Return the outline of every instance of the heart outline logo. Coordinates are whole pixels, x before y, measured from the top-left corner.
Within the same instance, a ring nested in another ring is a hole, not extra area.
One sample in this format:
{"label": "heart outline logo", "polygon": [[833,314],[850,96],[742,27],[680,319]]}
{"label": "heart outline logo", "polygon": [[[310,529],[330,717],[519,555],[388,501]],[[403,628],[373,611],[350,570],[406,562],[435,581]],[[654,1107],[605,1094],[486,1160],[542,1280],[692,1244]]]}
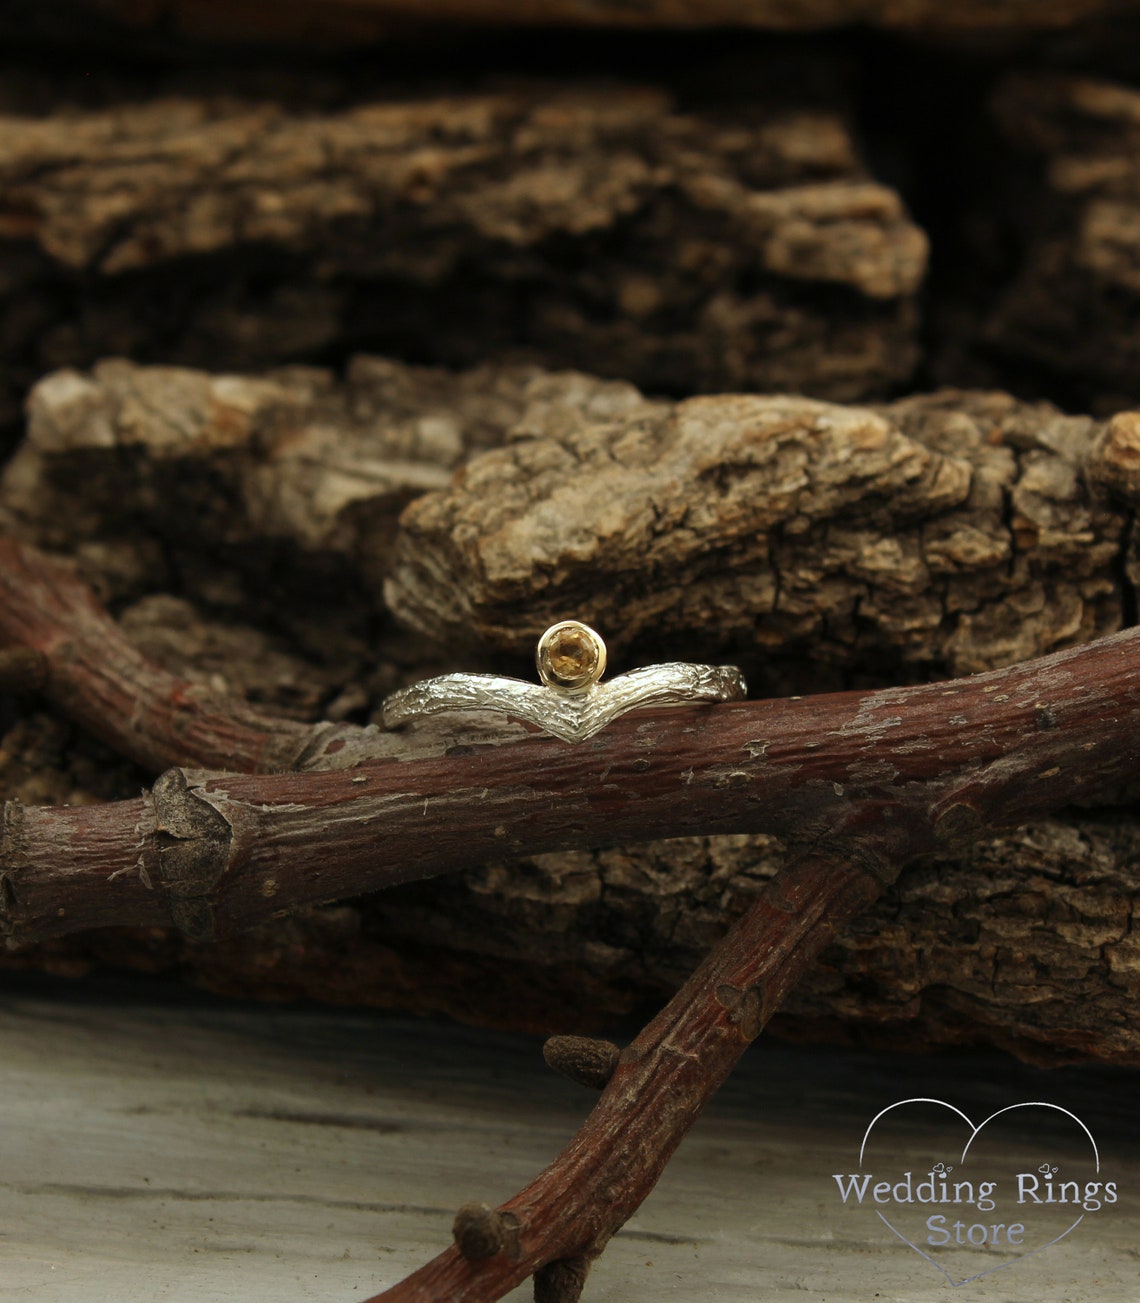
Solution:
{"label": "heart outline logo", "polygon": [[[927,1097],[917,1097],[895,1102],[880,1111],[867,1126],[859,1152],[859,1165],[862,1169],[868,1140],[876,1124],[892,1110],[911,1104],[934,1104],[948,1109],[962,1119],[971,1130],[958,1162],[963,1163],[972,1144],[982,1130],[997,1117],[1019,1109],[1036,1107],[1050,1109],[1070,1117],[1085,1134],[1092,1148],[1096,1175],[1100,1172],[1099,1150],[1090,1130],[1080,1118],[1064,1107],[1043,1101],[1025,1101],[998,1109],[976,1126],[970,1117],[955,1106],[939,1099]],[[957,1281],[943,1266],[899,1231],[881,1211],[876,1209],[876,1214],[894,1235],[940,1272],[951,1287],[957,1288],[1017,1264],[1048,1249],[1073,1232],[1086,1215],[1083,1211],[1071,1225],[1051,1240],[1008,1261],[994,1265]]]}

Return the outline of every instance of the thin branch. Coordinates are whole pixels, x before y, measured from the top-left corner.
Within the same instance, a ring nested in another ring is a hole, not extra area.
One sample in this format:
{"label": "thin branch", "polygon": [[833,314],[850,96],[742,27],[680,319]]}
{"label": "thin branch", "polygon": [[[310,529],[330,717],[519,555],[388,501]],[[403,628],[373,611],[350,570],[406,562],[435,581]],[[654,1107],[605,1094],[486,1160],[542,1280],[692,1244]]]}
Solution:
{"label": "thin branch", "polygon": [[809,856],[775,880],[676,995],[621,1054],[617,1068],[585,1124],[561,1154],[532,1183],[496,1210],[511,1232],[494,1254],[466,1258],[459,1243],[368,1303],[480,1303],[499,1298],[536,1272],[536,1298],[575,1299],[590,1263],[650,1193],[675,1149],[742,1054],[823,948],[880,893],[890,876],[890,847],[859,835],[857,843],[840,842]]}
{"label": "thin branch", "polygon": [[139,800],[92,807],[33,809],[7,803],[0,833],[0,927],[20,942],[105,924],[174,924],[199,940],[243,930],[290,906],[334,900],[507,857],[676,836],[763,831],[803,849],[845,825],[872,830],[883,824],[907,828],[906,858],[964,847],[987,829],[1015,827],[1085,795],[1128,782],[1140,774],[1140,629],[1004,670],[941,684],[804,698],[631,712],[579,747],[540,736],[484,748],[454,733],[448,754],[368,763],[346,771],[221,776],[171,769]]}
{"label": "thin branch", "polygon": [[[0,689],[40,691],[67,716],[119,754],[156,773],[172,766],[236,773],[271,773],[346,769],[371,760],[441,755],[452,741],[440,728],[412,737],[348,723],[300,723],[257,710],[241,698],[171,674],[142,657],[88,587],[64,563],[27,544],[0,535]],[[525,735],[525,730],[517,726],[499,729],[503,742]]]}
{"label": "thin branch", "polygon": [[309,726],[258,712],[239,699],[181,679],[151,664],[132,646],[89,589],[65,565],[14,539],[0,536],[0,643],[11,655],[34,659],[38,672],[34,684],[66,714],[121,755],[155,772],[182,763],[215,770],[270,772],[297,768],[333,726]]}
{"label": "thin branch", "polygon": [[[596,1107],[572,1142],[534,1182],[495,1211],[513,1230],[498,1252],[475,1261],[454,1246],[369,1303],[487,1303],[535,1274],[536,1299],[573,1303],[580,1293],[586,1268],[651,1191],[670,1156],[741,1054],[823,948],[915,857],[942,841],[967,843],[991,828],[1015,824],[1070,797],[1140,773],[1140,749],[1133,740],[1140,699],[1140,634],[1134,631],[1014,669],[935,687],[812,700],[815,739],[789,746],[784,724],[751,745],[775,771],[769,774],[784,801],[793,801],[797,787],[816,802],[817,845],[773,883],[663,1010],[625,1050]],[[825,771],[832,772],[834,821],[825,832],[818,826],[829,805],[819,790]],[[736,773],[751,788],[752,773],[742,765],[722,784],[730,804]],[[770,720],[800,703],[763,703]],[[749,709],[719,708],[713,728]],[[829,714],[839,702],[855,710],[845,721]]]}

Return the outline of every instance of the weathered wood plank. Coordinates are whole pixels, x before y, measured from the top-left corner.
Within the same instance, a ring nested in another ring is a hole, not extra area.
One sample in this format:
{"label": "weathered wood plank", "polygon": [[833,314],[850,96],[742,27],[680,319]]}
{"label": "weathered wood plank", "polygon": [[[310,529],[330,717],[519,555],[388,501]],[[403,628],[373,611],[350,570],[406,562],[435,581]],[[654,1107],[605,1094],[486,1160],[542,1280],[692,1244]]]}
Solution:
{"label": "weathered wood plank", "polygon": [[[392,1282],[447,1242],[454,1207],[470,1198],[502,1199],[553,1156],[593,1101],[589,1093],[547,1072],[536,1040],[353,1013],[192,1006],[45,998],[9,990],[0,997],[0,1082],[5,1124],[0,1140],[0,1297],[62,1303],[76,1299],[182,1303],[346,1301]],[[886,1102],[929,1093],[981,1114],[1028,1097],[1055,1100],[1076,1111],[1097,1135],[1108,1175],[1128,1190],[1140,1177],[1140,1133],[1133,1110],[1134,1076],[1089,1069],[1041,1073],[989,1055],[926,1060],[848,1052],[800,1052],[761,1043],[681,1149],[646,1207],[614,1241],[587,1286],[594,1303],[648,1303],[666,1297],[797,1303],[805,1297],[852,1303],[874,1298],[940,1303],[947,1289],[933,1270],[893,1243],[875,1220],[837,1214],[830,1172],[849,1169],[866,1123]],[[976,1297],[1121,1303],[1134,1297],[1136,1216],[1126,1205],[1034,1259],[1019,1263]]]}

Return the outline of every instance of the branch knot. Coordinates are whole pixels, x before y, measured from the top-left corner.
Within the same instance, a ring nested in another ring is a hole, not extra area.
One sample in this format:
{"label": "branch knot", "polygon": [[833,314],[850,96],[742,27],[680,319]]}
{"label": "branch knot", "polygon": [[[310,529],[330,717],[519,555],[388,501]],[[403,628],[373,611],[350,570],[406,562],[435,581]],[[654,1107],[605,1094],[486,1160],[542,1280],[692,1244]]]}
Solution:
{"label": "branch knot", "polygon": [[506,1228],[503,1215],[485,1203],[473,1202],[461,1206],[457,1212],[453,1224],[453,1236],[460,1254],[469,1261],[487,1259],[498,1253],[504,1245]]}
{"label": "branch knot", "polygon": [[621,1051],[617,1045],[609,1041],[579,1036],[559,1035],[548,1038],[543,1047],[543,1056],[549,1067],[571,1080],[583,1085],[600,1090],[607,1085],[617,1067]]}

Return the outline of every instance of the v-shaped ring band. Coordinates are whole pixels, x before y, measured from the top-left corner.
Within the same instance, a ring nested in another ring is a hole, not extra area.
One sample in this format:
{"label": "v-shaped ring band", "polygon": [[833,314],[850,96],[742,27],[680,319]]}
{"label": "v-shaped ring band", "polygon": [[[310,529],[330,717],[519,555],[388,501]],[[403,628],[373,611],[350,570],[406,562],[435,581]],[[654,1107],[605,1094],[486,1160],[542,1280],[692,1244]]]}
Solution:
{"label": "v-shaped ring band", "polygon": [[537,659],[544,687],[504,676],[454,673],[427,680],[391,694],[381,706],[384,727],[395,729],[421,716],[469,710],[496,711],[521,719],[566,742],[576,743],[585,740],[628,711],[639,707],[739,700],[746,696],[746,684],[738,668],[684,663],[667,663],[638,669],[601,684],[598,680],[605,665],[605,648],[599,635],[587,626],[568,620],[550,628],[539,641]]}

